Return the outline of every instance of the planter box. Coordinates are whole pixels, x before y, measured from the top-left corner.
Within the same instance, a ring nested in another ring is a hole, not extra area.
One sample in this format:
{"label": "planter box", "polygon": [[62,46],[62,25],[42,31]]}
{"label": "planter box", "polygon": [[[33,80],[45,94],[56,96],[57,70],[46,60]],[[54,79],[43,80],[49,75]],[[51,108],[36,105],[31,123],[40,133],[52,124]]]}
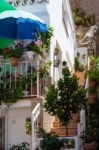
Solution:
{"label": "planter box", "polygon": [[89,96],[89,102],[90,104],[94,104],[96,101],[96,94],[90,93]]}
{"label": "planter box", "polygon": [[97,144],[95,143],[84,143],[83,146],[83,150],[96,150],[97,146]]}

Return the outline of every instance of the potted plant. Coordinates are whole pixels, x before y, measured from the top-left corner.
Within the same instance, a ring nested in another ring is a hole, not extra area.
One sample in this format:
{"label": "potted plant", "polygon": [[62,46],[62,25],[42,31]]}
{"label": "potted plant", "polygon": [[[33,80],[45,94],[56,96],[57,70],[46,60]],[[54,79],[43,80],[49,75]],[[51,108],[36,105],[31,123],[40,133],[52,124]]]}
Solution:
{"label": "potted plant", "polygon": [[10,59],[11,64],[14,68],[15,67],[19,64],[20,59],[22,55],[22,49],[21,49],[18,47],[14,48],[16,49],[10,49],[9,53],[8,54],[8,55]]}
{"label": "potted plant", "polygon": [[39,135],[43,138],[42,139],[40,142],[40,146],[42,150],[60,150],[60,148],[64,146],[64,141],[59,139],[59,137],[54,133],[48,132],[50,133],[47,132],[43,129],[39,129],[39,133],[38,131]]}
{"label": "potted plant", "polygon": [[80,62],[77,56],[75,59],[75,70],[78,71],[82,72],[84,69],[84,67]]}
{"label": "potted plant", "polygon": [[68,68],[67,67],[63,69],[62,79],[61,77],[57,83],[57,87],[54,86],[56,85],[51,85],[48,89],[47,93],[46,94],[45,100],[46,100],[44,104],[45,110],[52,116],[57,116],[62,124],[63,125],[65,126],[66,132],[67,137],[68,135],[68,124],[71,118],[72,119],[72,114],[77,114],[82,107],[85,108],[87,104],[86,91],[84,88],[78,85],[78,79],[75,75],[71,75],[71,74]]}
{"label": "potted plant", "polygon": [[26,118],[25,122],[26,134],[32,135],[31,134],[31,129],[32,127],[31,122],[31,118],[29,117],[27,118]]}
{"label": "potted plant", "polygon": [[96,87],[90,87],[89,90],[89,102],[90,104],[94,104],[96,101]]}
{"label": "potted plant", "polygon": [[25,142],[22,143],[17,145],[13,145],[9,150],[29,150],[29,143]]}
{"label": "potted plant", "polygon": [[83,133],[83,135],[81,136],[83,143],[83,149],[86,150],[96,150],[97,146],[96,142],[94,140],[94,136],[93,129],[89,128],[87,128]]}
{"label": "potted plant", "polygon": [[96,139],[96,131],[95,133],[96,127],[96,120],[95,115],[91,114],[88,114],[87,118],[86,127],[85,131],[82,133],[81,137],[83,144],[83,146],[84,150],[96,150],[97,144],[95,141]]}
{"label": "potted plant", "polygon": [[6,72],[6,75],[3,74],[1,77],[0,88],[0,103],[4,103],[8,105],[14,103],[20,98],[23,96],[21,83],[20,82],[19,78],[16,78],[16,82],[15,83],[15,78],[12,74],[12,76],[10,76],[9,72]]}

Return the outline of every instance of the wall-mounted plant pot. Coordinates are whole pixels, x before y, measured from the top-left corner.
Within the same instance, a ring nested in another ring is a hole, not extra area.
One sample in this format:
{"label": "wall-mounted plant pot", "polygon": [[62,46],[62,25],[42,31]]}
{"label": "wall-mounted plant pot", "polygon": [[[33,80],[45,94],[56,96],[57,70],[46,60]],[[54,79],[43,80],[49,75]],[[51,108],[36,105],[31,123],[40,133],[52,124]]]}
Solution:
{"label": "wall-mounted plant pot", "polygon": [[96,94],[94,93],[90,93],[88,99],[89,99],[89,103],[92,104],[96,103]]}
{"label": "wall-mounted plant pot", "polygon": [[67,66],[67,62],[66,61],[62,61],[62,66]]}
{"label": "wall-mounted plant pot", "polygon": [[32,51],[27,51],[27,56],[29,61],[33,61],[33,60],[35,57],[35,53]]}
{"label": "wall-mounted plant pot", "polygon": [[57,48],[55,48],[54,53],[54,55],[58,55],[59,51],[59,49]]}
{"label": "wall-mounted plant pot", "polygon": [[57,59],[55,60],[54,61],[54,67],[58,67],[60,63],[60,61],[61,60]]}
{"label": "wall-mounted plant pot", "polygon": [[10,57],[10,62],[13,67],[14,67],[18,66],[19,62],[19,59],[15,57]]}
{"label": "wall-mounted plant pot", "polygon": [[78,51],[77,53],[77,57],[80,57],[80,53]]}

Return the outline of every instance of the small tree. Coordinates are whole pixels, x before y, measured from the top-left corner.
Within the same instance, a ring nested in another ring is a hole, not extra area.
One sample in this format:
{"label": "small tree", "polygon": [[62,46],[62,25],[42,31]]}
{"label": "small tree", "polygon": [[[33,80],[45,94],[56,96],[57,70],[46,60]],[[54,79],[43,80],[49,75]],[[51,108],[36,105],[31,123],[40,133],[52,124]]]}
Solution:
{"label": "small tree", "polygon": [[68,131],[67,126],[69,122],[70,119],[72,119],[72,114],[76,114],[81,108],[81,107],[85,108],[87,103],[86,92],[86,91],[83,87],[78,85],[78,80],[77,76],[71,74],[68,68],[64,68],[63,72],[63,76],[59,80],[57,83],[57,87],[54,86],[56,85],[52,85],[50,86],[46,95],[46,101],[44,105],[45,109],[49,114],[53,116],[57,116],[60,120],[61,124],[66,126],[66,133],[68,137]]}

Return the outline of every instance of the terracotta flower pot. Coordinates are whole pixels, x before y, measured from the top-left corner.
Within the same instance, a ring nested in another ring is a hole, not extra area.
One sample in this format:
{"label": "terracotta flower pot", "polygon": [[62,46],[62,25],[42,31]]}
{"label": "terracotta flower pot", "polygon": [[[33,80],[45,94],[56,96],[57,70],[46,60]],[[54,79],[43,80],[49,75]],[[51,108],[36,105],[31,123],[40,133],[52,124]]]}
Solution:
{"label": "terracotta flower pot", "polygon": [[37,95],[37,86],[33,86],[31,87],[32,89],[32,93],[30,94],[34,95]]}
{"label": "terracotta flower pot", "polygon": [[90,104],[94,104],[96,101],[96,94],[94,93],[90,93],[89,96],[89,102]]}
{"label": "terracotta flower pot", "polygon": [[95,81],[91,81],[90,79],[89,83],[89,87],[94,88],[96,86],[96,82]]}
{"label": "terracotta flower pot", "polygon": [[96,150],[97,146],[97,144],[95,143],[84,143],[83,146],[83,150]]}
{"label": "terracotta flower pot", "polygon": [[19,59],[15,57],[10,57],[10,62],[13,67],[14,67],[18,66],[19,62]]}
{"label": "terracotta flower pot", "polygon": [[29,61],[33,61],[33,60],[35,57],[35,53],[32,51],[27,51],[27,56]]}

